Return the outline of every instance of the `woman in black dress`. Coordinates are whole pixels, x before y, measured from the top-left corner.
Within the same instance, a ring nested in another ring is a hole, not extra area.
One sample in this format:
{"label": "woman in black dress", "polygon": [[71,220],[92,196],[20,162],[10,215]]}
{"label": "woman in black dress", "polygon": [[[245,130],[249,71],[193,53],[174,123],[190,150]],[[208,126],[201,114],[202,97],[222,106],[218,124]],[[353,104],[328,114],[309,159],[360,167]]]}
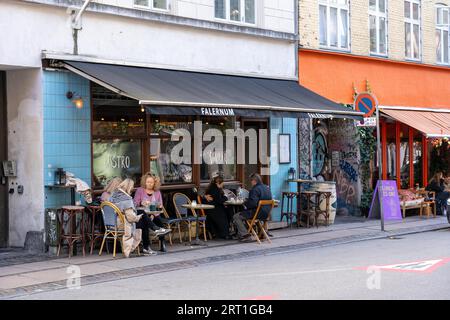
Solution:
{"label": "woman in black dress", "polygon": [[215,208],[211,210],[206,210],[207,219],[206,220],[206,224],[209,231],[214,235],[222,239],[231,239],[229,232],[229,222],[227,212],[228,209],[225,207],[224,202],[228,200],[224,193],[223,186],[223,177],[218,176],[213,178],[210,184],[207,188],[205,192],[205,197],[204,197],[208,204],[211,204],[215,206]]}

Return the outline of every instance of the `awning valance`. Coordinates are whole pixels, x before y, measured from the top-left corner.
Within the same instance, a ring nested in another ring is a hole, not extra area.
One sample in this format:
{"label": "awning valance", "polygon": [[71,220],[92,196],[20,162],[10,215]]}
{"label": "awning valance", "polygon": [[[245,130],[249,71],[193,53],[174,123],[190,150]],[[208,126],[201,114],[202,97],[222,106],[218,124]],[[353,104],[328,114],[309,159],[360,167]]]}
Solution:
{"label": "awning valance", "polygon": [[169,114],[201,114],[210,113],[220,115],[227,110],[239,115],[263,117],[277,115],[288,117],[305,117],[318,118],[334,117],[349,118],[358,120],[362,119],[361,113],[350,110],[301,86],[295,81],[194,72],[151,68],[69,61],[64,61],[64,66],[70,70],[117,93],[139,100],[141,105],[145,105],[150,113]]}
{"label": "awning valance", "polygon": [[420,131],[430,138],[435,137],[450,137],[450,112],[437,112],[425,111],[403,110],[385,109],[381,109],[382,113],[383,113],[403,123]]}

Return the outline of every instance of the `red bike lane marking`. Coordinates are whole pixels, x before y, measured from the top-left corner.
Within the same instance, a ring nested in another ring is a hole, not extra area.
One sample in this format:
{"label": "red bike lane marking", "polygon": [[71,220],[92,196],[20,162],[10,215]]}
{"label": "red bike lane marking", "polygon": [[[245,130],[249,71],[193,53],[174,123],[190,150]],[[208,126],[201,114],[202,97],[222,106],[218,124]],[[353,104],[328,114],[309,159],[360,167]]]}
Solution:
{"label": "red bike lane marking", "polygon": [[425,273],[431,273],[440,267],[449,262],[450,262],[450,258],[440,258],[434,259],[422,260],[404,263],[400,263],[387,265],[377,265],[362,267],[357,267],[353,269],[358,270],[364,270],[373,269],[371,270],[377,269],[387,271],[402,272]]}

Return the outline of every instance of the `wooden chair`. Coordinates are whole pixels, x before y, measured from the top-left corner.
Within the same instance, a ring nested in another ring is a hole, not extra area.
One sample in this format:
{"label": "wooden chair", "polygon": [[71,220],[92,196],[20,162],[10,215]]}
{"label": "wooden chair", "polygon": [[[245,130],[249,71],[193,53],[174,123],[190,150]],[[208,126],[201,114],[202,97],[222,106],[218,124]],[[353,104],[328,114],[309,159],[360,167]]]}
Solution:
{"label": "wooden chair", "polygon": [[[267,233],[266,228],[266,223],[267,219],[271,216],[271,213],[275,205],[275,200],[260,200],[257,208],[254,215],[253,215],[252,219],[245,220],[248,226],[248,231],[256,240],[261,245],[261,241],[258,233],[261,235],[270,243],[272,243]],[[259,220],[258,216],[263,206],[271,206],[268,214],[268,218],[264,220]],[[259,228],[258,232],[257,232],[256,228]]]}
{"label": "wooden chair", "polygon": [[313,202],[311,199],[313,197],[317,197],[317,192],[313,191],[302,191],[298,194],[300,198],[303,194],[305,196],[307,205],[307,209],[303,211],[303,208],[300,208],[300,213],[297,222],[298,225],[301,225],[301,220],[302,216],[306,216],[307,220],[306,227],[309,228],[310,223],[310,219],[313,218],[314,220],[313,225],[318,223],[317,222],[316,215],[316,211],[315,204],[316,206],[316,201]]}
{"label": "wooden chair", "polygon": [[[102,212],[105,230],[104,235],[99,253],[101,255],[105,243],[107,239],[111,239],[114,241],[113,246],[113,257],[116,257],[116,252],[117,240],[120,236],[119,242],[123,252],[123,239],[124,231],[123,227],[125,224],[125,219],[124,215],[118,207],[112,203],[107,201],[102,202],[100,207]],[[136,249],[138,254],[140,256],[140,250],[138,245]],[[120,225],[117,224],[117,218],[119,217]]]}
{"label": "wooden chair", "polygon": [[[182,243],[181,226],[180,227],[181,219],[177,218],[171,218],[164,207],[162,207],[163,215],[161,219],[162,223],[163,223],[165,228],[174,229],[173,227],[174,227],[179,230],[178,231],[180,242],[181,243]],[[172,240],[172,234],[170,231],[169,236],[169,242],[171,246],[173,245]]]}
{"label": "wooden chair", "polygon": [[[200,209],[200,215],[205,218],[205,221],[203,222],[204,238],[206,242],[206,214],[204,209]],[[202,197],[203,196],[199,195],[197,197],[197,203],[202,204]],[[210,240],[214,239],[209,231],[207,233],[209,237]],[[202,224],[199,220],[200,225],[199,226],[203,225]]]}
{"label": "wooden chair", "polygon": [[297,209],[294,205],[294,199],[298,198],[298,193],[296,192],[292,192],[284,191],[283,193],[282,191],[281,208],[281,213],[280,222],[282,222],[284,217],[286,217],[286,222],[287,220],[288,227],[292,227],[293,219],[293,218],[297,213]]}
{"label": "wooden chair", "polygon": [[422,203],[422,207],[420,210],[420,217],[421,217],[424,210],[422,209],[425,209],[425,211],[427,218],[430,216],[431,207],[433,207],[433,214],[435,219],[436,217],[437,205],[434,191],[420,190],[419,189],[418,193],[424,196],[424,200]]}

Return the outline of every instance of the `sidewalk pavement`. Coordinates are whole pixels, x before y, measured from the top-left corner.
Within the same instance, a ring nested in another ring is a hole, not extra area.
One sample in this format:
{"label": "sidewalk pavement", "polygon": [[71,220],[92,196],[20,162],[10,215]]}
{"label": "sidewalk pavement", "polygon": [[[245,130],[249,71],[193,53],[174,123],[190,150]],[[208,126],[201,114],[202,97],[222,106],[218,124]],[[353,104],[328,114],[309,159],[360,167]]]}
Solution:
{"label": "sidewalk pavement", "polygon": [[79,266],[81,274],[81,286],[86,285],[145,275],[195,267],[204,264],[251,258],[255,256],[278,254],[285,252],[296,251],[361,241],[386,238],[391,239],[408,234],[445,229],[450,229],[446,217],[429,218],[409,217],[402,221],[386,222],[384,233],[380,229],[380,220],[355,220],[355,222],[337,223],[327,227],[323,226],[316,228],[284,228],[270,231],[272,235],[272,244],[265,242],[259,245],[255,242],[249,243],[240,243],[236,241],[208,241],[206,246],[192,246],[177,243],[172,247],[168,246],[169,252],[155,256],[143,256],[126,259],[119,253],[115,259],[109,254],[105,253],[100,257],[96,252],[92,255],[56,258],[43,255],[32,255],[15,250],[0,251],[0,299],[5,299],[40,292],[67,288],[68,279],[71,274],[68,270],[68,266]]}

